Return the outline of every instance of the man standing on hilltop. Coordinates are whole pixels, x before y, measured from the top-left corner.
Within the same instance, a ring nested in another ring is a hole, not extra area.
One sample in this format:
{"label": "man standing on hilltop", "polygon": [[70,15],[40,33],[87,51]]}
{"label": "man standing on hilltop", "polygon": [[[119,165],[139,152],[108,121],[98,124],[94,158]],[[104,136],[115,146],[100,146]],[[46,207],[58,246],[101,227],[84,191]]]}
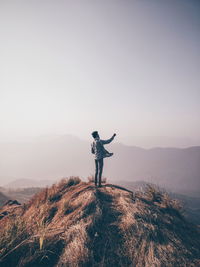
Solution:
{"label": "man standing on hilltop", "polygon": [[98,131],[91,132],[94,139],[93,143],[91,145],[91,151],[93,155],[94,153],[95,159],[95,186],[97,186],[97,182],[99,182],[99,187],[101,187],[101,181],[103,169],[103,160],[105,157],[109,157],[113,155],[113,153],[109,153],[104,147],[105,144],[109,144],[113,140],[116,135],[117,134],[113,134],[113,135],[110,139],[106,140],[101,140],[99,136]]}

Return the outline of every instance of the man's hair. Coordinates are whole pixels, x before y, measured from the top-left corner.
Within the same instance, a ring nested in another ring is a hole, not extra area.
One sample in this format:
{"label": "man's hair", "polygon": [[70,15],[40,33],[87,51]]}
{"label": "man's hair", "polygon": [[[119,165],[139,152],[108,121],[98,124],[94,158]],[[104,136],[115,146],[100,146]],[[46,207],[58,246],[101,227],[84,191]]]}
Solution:
{"label": "man's hair", "polygon": [[96,131],[92,132],[93,139],[94,137],[95,139],[98,135],[98,131]]}

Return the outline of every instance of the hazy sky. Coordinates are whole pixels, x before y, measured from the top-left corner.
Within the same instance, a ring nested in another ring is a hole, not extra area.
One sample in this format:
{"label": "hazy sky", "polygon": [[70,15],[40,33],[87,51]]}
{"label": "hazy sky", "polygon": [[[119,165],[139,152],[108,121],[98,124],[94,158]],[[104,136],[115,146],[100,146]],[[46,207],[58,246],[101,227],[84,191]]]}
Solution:
{"label": "hazy sky", "polygon": [[70,133],[85,139],[90,138],[91,131],[97,129],[105,136],[117,133],[121,142],[126,142],[132,136],[161,136],[200,139],[200,122],[199,117],[200,87],[199,83],[200,71],[200,0],[140,0],[136,1],[89,0],[70,1],[53,0],[29,0],[19,1],[0,0],[0,140],[25,136],[49,135]]}

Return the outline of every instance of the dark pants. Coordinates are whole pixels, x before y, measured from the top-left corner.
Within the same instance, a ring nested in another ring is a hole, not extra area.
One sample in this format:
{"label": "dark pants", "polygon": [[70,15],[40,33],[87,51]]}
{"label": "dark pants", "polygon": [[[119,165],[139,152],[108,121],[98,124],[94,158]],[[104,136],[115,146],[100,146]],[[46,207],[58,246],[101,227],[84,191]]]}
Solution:
{"label": "dark pants", "polygon": [[103,157],[102,159],[96,160],[95,161],[95,183],[96,187],[98,182],[99,186],[101,186],[101,181],[103,169]]}

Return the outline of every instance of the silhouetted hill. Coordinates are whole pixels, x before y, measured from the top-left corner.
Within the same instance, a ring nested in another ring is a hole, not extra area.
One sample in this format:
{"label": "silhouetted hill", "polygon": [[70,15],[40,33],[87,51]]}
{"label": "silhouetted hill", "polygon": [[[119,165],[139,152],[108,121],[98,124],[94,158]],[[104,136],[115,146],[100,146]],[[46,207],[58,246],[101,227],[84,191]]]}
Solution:
{"label": "silhouetted hill", "polygon": [[1,192],[0,193],[0,206],[4,204],[9,198],[7,196]]}
{"label": "silhouetted hill", "polygon": [[161,266],[198,266],[200,262],[200,234],[199,229],[185,219],[181,212],[178,201],[170,199],[168,195],[159,191],[150,185],[145,192],[138,192],[134,193],[122,187],[109,184],[97,189],[91,183],[81,182],[78,176],[67,180],[63,180],[37,194],[25,205],[12,204],[3,206],[0,211],[2,215],[0,222],[0,263],[2,267],[7,266],[11,267],[18,266],[22,267],[35,266],[59,267],[64,266],[134,266],[138,267]]}

